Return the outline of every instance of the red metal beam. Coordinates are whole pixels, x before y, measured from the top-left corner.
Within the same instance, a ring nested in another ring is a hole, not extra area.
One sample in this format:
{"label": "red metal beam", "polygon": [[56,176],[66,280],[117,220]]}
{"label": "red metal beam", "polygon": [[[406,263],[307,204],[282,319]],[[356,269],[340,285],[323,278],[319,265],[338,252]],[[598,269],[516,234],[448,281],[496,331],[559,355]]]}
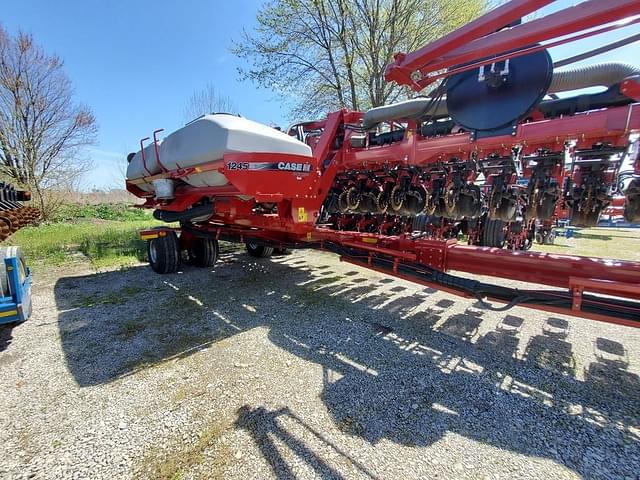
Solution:
{"label": "red metal beam", "polygon": [[[636,262],[571,255],[565,255],[535,252],[512,251],[503,249],[459,244],[455,240],[413,239],[405,236],[391,237],[354,232],[337,231],[319,228],[313,232],[313,240],[329,241],[358,248],[364,252],[381,253],[403,259],[413,259],[415,254],[418,263],[443,271],[453,270],[475,274],[564,288],[570,288],[576,279],[597,279],[606,282],[616,282],[621,284],[640,286],[640,262]],[[628,290],[624,286],[618,291],[625,297]],[[612,294],[610,289],[593,291]]]}
{"label": "red metal beam", "polygon": [[472,23],[413,53],[396,55],[395,61],[388,66],[385,75],[385,80],[407,85],[418,91],[434,80],[429,74],[442,69],[447,69],[484,58],[490,61],[491,56],[511,52],[513,57],[522,53],[518,52],[534,44],[640,14],[640,2],[636,0],[588,0],[579,4],[526,23],[493,33],[487,34],[496,24],[498,19],[508,18],[500,8],[511,7],[514,12],[520,8],[530,13],[550,2],[539,2],[529,1],[511,2],[481,17]]}
{"label": "red metal beam", "polygon": [[[559,46],[593,36],[609,32],[630,25],[640,23],[640,18],[635,18],[628,23],[622,24],[614,24],[595,30],[590,30],[586,32],[569,37],[565,36],[558,40],[543,44],[535,44],[529,47],[501,54],[491,56],[490,60],[492,63],[499,62],[518,56],[524,55]],[[415,85],[418,89],[422,89],[438,79],[475,69],[487,64],[487,58],[482,60],[446,69],[439,70],[440,73],[430,73],[427,78],[416,82]],[[633,96],[635,90],[621,88],[621,93],[637,100],[639,99]]]}
{"label": "red metal beam", "polygon": [[[572,287],[572,280],[577,278],[588,279],[596,278],[602,281],[640,286],[640,263],[600,258],[535,252],[514,252],[495,248],[458,245],[450,246],[447,255],[446,270],[457,270],[479,275],[485,275],[513,280],[559,287],[568,288]],[[613,294],[604,290],[595,288],[590,291]],[[621,287],[617,293],[624,293],[626,287]],[[636,292],[640,296],[640,288]]]}
{"label": "red metal beam", "polygon": [[496,8],[485,15],[446,35],[413,53],[397,53],[394,57],[394,62],[386,67],[385,78],[386,82],[395,81],[400,84],[419,86],[411,77],[412,72],[419,69],[432,58],[438,58],[448,52],[464,45],[471,41],[496,31],[516,20],[521,18],[551,3],[556,0],[514,0]]}

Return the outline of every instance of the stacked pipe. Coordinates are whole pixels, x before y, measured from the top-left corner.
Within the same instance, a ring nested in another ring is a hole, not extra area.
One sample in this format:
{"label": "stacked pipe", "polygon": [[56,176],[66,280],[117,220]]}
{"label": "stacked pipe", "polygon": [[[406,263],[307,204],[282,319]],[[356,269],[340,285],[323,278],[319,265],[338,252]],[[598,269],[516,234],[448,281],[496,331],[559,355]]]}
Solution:
{"label": "stacked pipe", "polygon": [[22,206],[15,208],[11,208],[4,210],[0,210],[0,241],[6,240],[10,235],[14,233],[19,229],[36,221],[40,216],[40,211],[34,207],[26,206]]}
{"label": "stacked pipe", "polygon": [[40,211],[36,208],[29,206],[25,206],[20,202],[31,201],[31,195],[29,191],[16,190],[14,186],[0,181],[0,242],[5,240],[19,229],[34,222],[40,218]]}

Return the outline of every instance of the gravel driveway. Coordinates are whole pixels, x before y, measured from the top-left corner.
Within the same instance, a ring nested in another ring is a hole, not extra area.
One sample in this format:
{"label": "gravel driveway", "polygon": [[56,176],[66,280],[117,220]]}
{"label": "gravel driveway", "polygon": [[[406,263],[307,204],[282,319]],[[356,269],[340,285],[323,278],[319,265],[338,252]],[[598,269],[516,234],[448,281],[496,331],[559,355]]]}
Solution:
{"label": "gravel driveway", "polygon": [[0,477],[5,478],[235,478],[580,478],[640,478],[640,330],[515,308],[503,313],[484,311],[475,303],[341,263],[333,255],[308,251],[259,261],[239,252],[226,252],[213,271],[187,268],[181,273],[158,277],[146,266],[96,273],[83,263],[39,270],[34,285],[34,316],[23,325],[0,328]]}

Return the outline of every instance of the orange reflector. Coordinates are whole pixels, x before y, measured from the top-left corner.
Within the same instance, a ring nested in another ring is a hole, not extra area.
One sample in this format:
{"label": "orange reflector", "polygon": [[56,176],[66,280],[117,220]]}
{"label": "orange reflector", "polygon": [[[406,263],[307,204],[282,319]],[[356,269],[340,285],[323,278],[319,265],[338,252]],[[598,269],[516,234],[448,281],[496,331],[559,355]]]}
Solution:
{"label": "orange reflector", "polygon": [[378,242],[378,239],[374,237],[362,237],[361,240],[365,243],[369,243],[374,244]]}

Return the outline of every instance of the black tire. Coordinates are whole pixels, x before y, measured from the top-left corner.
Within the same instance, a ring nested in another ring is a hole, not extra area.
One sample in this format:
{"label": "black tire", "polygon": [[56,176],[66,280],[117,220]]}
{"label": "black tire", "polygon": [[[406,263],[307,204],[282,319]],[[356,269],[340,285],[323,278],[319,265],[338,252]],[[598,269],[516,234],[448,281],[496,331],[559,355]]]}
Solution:
{"label": "black tire", "polygon": [[197,237],[192,240],[188,253],[189,253],[189,259],[192,265],[201,268],[212,267],[217,261],[219,253],[219,247],[217,239],[201,238],[197,238]]}
{"label": "black tire", "polygon": [[483,246],[500,248],[504,247],[505,240],[504,229],[504,222],[501,220],[493,220],[486,218],[485,223],[483,234]]}
{"label": "black tire", "polygon": [[248,242],[246,245],[246,249],[249,254],[250,255],[257,258],[265,258],[269,257],[273,254],[274,248],[256,244]]}
{"label": "black tire", "polygon": [[3,296],[10,296],[11,294],[9,286],[8,275],[6,269],[5,258],[16,257],[18,260],[19,276],[19,280],[22,284],[26,275],[26,265],[23,254],[20,247],[16,246],[8,246],[4,247],[0,247],[0,286]]}
{"label": "black tire", "polygon": [[149,262],[152,269],[157,273],[162,274],[175,273],[179,269],[181,261],[181,253],[178,238],[175,232],[166,232],[166,235],[151,240],[147,242],[147,250]]}
{"label": "black tire", "polygon": [[416,216],[415,217],[413,221],[412,230],[415,232],[424,232],[427,225],[428,217],[426,214],[420,214]]}
{"label": "black tire", "polygon": [[546,239],[546,243],[549,245],[553,245],[555,241],[556,235],[554,231],[552,229],[547,236]]}
{"label": "black tire", "polygon": [[[472,196],[470,195],[461,195],[458,201],[457,212],[459,217],[474,218],[479,216],[481,212],[481,203]],[[480,193],[478,188],[477,197],[475,198],[480,198]]]}
{"label": "black tire", "polygon": [[274,248],[273,254],[278,255],[288,255],[292,253],[290,249],[286,248]]}

